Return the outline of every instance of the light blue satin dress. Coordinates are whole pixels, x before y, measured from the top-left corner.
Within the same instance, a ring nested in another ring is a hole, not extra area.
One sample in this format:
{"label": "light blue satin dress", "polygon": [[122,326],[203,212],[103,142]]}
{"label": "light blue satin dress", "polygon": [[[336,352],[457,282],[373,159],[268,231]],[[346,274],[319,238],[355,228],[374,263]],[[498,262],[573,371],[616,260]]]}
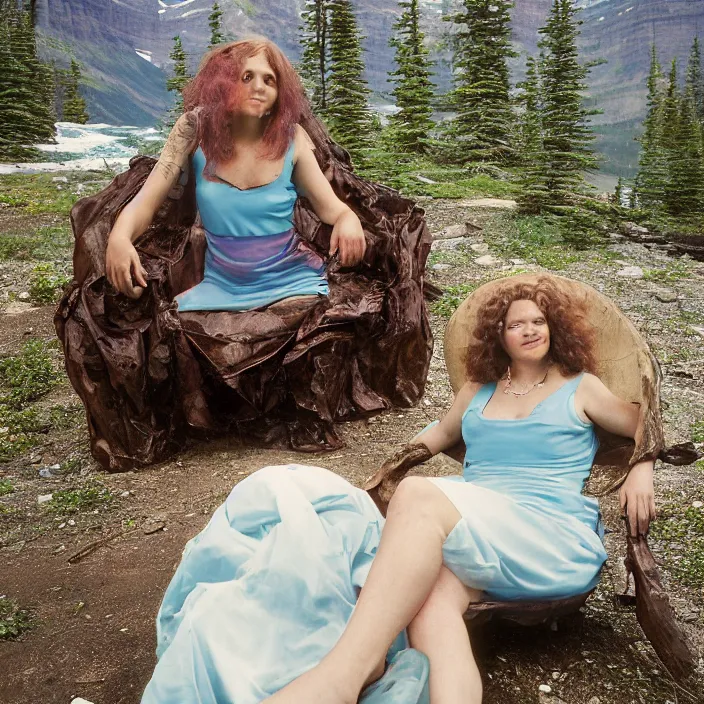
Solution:
{"label": "light blue satin dress", "polygon": [[[141,704],[257,704],[321,661],[338,640],[350,616],[377,549],[384,520],[369,496],[328,470],[298,465],[264,467],[237,485],[203,531],[187,544],[180,564],[166,592],[157,619],[157,664]],[[363,692],[362,704],[429,704],[427,657],[407,647],[405,634],[401,634],[388,653],[389,666],[383,678]]]}
{"label": "light blue satin dress", "polygon": [[[158,662],[141,704],[257,704],[318,663],[338,640],[353,610],[379,544],[384,520],[368,495],[326,469],[296,465],[263,468],[237,485],[203,531],[187,545],[180,564],[167,590],[157,618]],[[463,515],[443,545],[444,563],[467,585],[484,591],[490,599],[546,599],[583,593],[594,587],[606,555],[598,531],[598,502],[581,494],[598,446],[593,427],[579,420],[573,402],[580,377],[568,382],[539,405],[528,419],[514,421],[484,419],[483,410],[495,389],[494,383],[481,388],[464,414],[462,425],[467,451],[463,477],[432,479]],[[429,704],[427,658],[409,647],[402,633],[386,656],[390,665],[382,679],[363,693],[362,704]]]}
{"label": "light blue satin dress", "polygon": [[566,383],[538,405],[527,418],[516,420],[489,419],[482,414],[497,387],[495,383],[484,385],[474,396],[462,418],[462,433],[467,448],[462,477],[430,479],[453,503],[462,517],[445,542],[443,550],[444,563],[465,585],[484,591],[488,598],[500,600],[560,598],[588,592],[596,586],[601,568],[607,556],[602,542],[598,501],[582,493],[598,447],[593,425],[580,420],[574,405],[575,392],[582,378],[581,374]]}
{"label": "light blue satin dress", "polygon": [[207,246],[203,281],[176,297],[179,311],[210,310],[244,311],[264,306],[292,296],[328,294],[328,285],[324,273],[324,261],[303,243],[293,229],[293,212],[297,194],[292,179],[294,146],[292,142],[285,156],[282,172],[273,182],[256,188],[242,189],[223,181],[206,179],[204,175],[205,157],[201,149],[197,149],[192,158],[192,169],[195,174],[197,206],[206,235]]}

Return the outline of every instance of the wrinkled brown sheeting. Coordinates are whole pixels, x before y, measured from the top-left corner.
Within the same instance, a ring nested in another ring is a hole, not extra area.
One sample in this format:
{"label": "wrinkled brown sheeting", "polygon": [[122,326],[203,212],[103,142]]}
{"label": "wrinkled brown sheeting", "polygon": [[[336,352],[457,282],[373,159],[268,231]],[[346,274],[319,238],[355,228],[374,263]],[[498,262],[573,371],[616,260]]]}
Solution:
{"label": "wrinkled brown sheeting", "polygon": [[[201,431],[234,432],[248,439],[308,451],[333,449],[342,445],[333,424],[377,412],[392,405],[411,406],[422,397],[432,350],[432,339],[423,294],[423,272],[431,241],[421,210],[391,189],[364,181],[351,171],[347,154],[327,138],[317,121],[303,124],[316,146],[316,157],[337,195],[357,213],[364,227],[368,248],[361,267],[345,271],[333,262],[327,271],[331,295],[307,301],[289,301],[242,313],[213,311],[178,313],[173,297],[203,279],[204,232],[197,226],[193,178],[185,188],[177,187],[161,208],[151,228],[135,243],[148,276],[148,290],[137,302],[115,292],[105,279],[105,252],[108,235],[119,212],[136,194],[156,162],[140,156],[101,193],[78,201],[71,213],[75,242],[73,284],[59,304],[54,324],[63,345],[69,379],[86,407],[92,454],[108,471],[122,471],[161,460],[182,446],[186,438]],[[320,223],[307,201],[299,198],[294,215],[294,225],[304,243],[326,259],[331,228]]]}

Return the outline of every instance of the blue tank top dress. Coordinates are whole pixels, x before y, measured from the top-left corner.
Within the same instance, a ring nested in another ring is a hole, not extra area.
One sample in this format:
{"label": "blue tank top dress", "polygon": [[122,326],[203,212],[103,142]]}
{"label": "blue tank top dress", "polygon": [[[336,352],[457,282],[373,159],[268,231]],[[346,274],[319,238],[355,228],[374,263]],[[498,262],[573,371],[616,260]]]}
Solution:
{"label": "blue tank top dress", "polygon": [[292,296],[328,294],[328,285],[324,275],[324,260],[300,242],[293,228],[293,212],[297,195],[292,179],[294,146],[292,142],[285,156],[282,172],[275,180],[262,186],[243,190],[223,181],[211,181],[204,177],[205,156],[199,146],[191,159],[196,181],[196,200],[207,241],[204,280],[176,297],[179,311],[211,310],[242,311],[262,307]]}
{"label": "blue tank top dress", "polygon": [[593,425],[580,420],[574,405],[575,392],[582,379],[581,375],[568,381],[540,403],[527,418],[514,420],[484,418],[483,411],[497,389],[496,383],[481,386],[462,417],[462,433],[467,448],[462,477],[430,479],[452,501],[462,517],[445,542],[443,550],[444,563],[466,585],[485,592],[491,598],[504,600],[561,598],[587,592],[596,586],[601,568],[607,556],[602,542],[598,501],[582,493],[598,447]]}

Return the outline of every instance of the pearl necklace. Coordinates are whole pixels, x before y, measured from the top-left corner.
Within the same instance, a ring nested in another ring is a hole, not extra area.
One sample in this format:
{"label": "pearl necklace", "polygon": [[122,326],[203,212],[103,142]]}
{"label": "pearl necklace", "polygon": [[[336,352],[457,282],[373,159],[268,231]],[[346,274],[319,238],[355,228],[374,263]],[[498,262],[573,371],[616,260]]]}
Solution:
{"label": "pearl necklace", "polygon": [[510,365],[507,372],[507,382],[503,392],[505,394],[511,394],[515,396],[525,396],[537,388],[542,388],[546,381],[550,371],[550,367],[548,367],[544,377],[540,381],[533,383],[531,387],[525,391],[518,392],[511,389],[512,379]]}

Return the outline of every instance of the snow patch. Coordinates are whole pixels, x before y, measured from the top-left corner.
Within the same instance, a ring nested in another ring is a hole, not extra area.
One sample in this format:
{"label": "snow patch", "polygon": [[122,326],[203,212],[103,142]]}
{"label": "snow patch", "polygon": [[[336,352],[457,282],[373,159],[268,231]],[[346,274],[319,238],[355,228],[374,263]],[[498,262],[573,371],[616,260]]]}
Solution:
{"label": "snow patch", "polygon": [[209,8],[199,8],[197,9],[191,10],[184,13],[178,16],[178,18],[185,18],[199,13],[211,11],[210,10]]}

